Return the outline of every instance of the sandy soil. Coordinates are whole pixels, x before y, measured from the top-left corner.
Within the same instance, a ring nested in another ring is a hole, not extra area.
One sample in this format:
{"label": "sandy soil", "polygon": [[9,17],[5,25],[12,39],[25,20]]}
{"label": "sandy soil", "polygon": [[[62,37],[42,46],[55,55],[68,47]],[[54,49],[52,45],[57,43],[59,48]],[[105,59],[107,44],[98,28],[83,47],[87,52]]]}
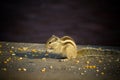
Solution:
{"label": "sandy soil", "polygon": [[96,46],[98,47],[90,46],[84,46],[78,45],[79,54],[78,55],[76,59],[68,60],[59,58],[61,57],[54,54],[45,54],[44,44],[22,43],[16,43],[4,42],[0,42],[0,80],[119,80],[120,72],[120,48],[106,47]]}

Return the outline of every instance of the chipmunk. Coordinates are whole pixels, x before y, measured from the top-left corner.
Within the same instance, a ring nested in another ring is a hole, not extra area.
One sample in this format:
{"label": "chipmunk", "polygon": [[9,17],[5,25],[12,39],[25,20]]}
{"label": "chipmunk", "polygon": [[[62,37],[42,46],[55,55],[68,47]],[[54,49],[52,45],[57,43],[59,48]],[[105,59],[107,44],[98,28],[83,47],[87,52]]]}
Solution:
{"label": "chipmunk", "polygon": [[77,47],[74,40],[70,37],[68,36],[64,36],[61,38],[58,37],[54,35],[51,35],[53,36],[49,38],[45,46],[46,46],[46,52],[51,53],[51,52],[54,53],[61,54],[63,58],[64,57],[65,57],[69,59],[74,58],[76,58],[77,54]]}

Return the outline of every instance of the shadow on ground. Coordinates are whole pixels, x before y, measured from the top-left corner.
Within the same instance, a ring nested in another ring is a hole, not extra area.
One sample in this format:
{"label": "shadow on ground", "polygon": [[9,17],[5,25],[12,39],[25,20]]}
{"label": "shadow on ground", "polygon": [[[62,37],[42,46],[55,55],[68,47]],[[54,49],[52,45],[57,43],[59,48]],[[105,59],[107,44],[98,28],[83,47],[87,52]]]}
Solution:
{"label": "shadow on ground", "polygon": [[60,59],[64,59],[66,57],[63,57],[59,54],[49,53],[51,54],[41,53],[35,52],[37,53],[29,52],[25,52],[23,53],[16,53],[15,52],[16,56],[21,57],[23,57],[31,59],[38,59],[47,58]]}

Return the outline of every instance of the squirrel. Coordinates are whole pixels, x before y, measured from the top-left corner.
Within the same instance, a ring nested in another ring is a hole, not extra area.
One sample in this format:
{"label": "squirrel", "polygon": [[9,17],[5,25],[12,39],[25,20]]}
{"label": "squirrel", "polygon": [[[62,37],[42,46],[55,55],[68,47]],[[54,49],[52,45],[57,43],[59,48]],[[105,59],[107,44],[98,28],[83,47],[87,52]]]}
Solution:
{"label": "squirrel", "polygon": [[52,53],[50,52],[60,54],[63,56],[61,57],[66,57],[68,59],[76,58],[77,54],[77,47],[75,41],[69,36],[64,36],[60,38],[54,35],[52,35],[48,40],[45,45],[46,49],[47,54],[48,53]]}

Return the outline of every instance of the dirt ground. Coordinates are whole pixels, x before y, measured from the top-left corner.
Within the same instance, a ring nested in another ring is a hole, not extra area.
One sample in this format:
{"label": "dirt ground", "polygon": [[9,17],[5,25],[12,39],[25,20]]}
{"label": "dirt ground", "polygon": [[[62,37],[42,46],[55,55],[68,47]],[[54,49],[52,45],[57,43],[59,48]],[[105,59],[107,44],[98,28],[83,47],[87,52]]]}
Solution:
{"label": "dirt ground", "polygon": [[60,56],[56,55],[53,53],[49,54],[45,54],[44,44],[26,43],[18,43],[4,42],[0,42],[0,80],[119,80],[120,72],[120,48],[111,47],[95,46],[78,45],[78,55],[76,59],[66,60],[68,59],[60,59]]}

